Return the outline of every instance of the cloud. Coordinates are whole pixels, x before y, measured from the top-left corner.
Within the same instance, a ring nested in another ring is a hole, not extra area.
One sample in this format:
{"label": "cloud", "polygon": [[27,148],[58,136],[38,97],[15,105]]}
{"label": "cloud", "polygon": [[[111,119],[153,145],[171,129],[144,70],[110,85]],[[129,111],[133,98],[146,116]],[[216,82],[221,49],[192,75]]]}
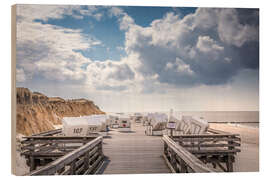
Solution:
{"label": "cloud", "polygon": [[96,89],[96,90],[111,91],[123,91],[127,89],[127,87],[125,86],[118,86],[104,85],[99,85],[101,86],[97,86]]}
{"label": "cloud", "polygon": [[191,67],[182,60],[178,58],[177,57],[174,63],[168,62],[166,65],[165,70],[178,72],[179,73],[191,75],[194,73],[190,68]]}
{"label": "cloud", "polygon": [[115,72],[114,70],[113,72],[109,74],[109,78],[112,78],[118,80],[127,80],[125,79],[133,80],[134,78],[134,73],[127,64],[121,64],[123,65],[114,66],[118,68],[115,68]]}
{"label": "cloud", "polygon": [[[92,6],[41,6],[19,6],[18,13],[19,20],[17,26],[18,31],[17,38],[17,52],[18,62],[17,67],[19,80],[23,81],[36,76],[50,80],[76,82],[86,85],[93,91],[99,90],[116,92],[143,93],[164,93],[168,89],[186,88],[204,85],[222,85],[230,82],[237,73],[244,69],[258,69],[259,60],[258,25],[258,10],[228,9],[198,8],[196,12],[182,17],[171,12],[165,14],[163,18],[154,20],[149,26],[143,27],[136,24],[133,18],[122,9],[117,7],[107,7],[106,11],[100,11],[100,7]],[[78,50],[86,50],[102,43],[93,36],[84,34],[79,30],[70,29],[48,24],[43,24],[34,19],[48,20],[50,18],[58,19],[68,15],[74,18],[82,18],[86,16],[91,16],[100,22],[106,12],[109,17],[116,17],[119,24],[119,29],[125,32],[125,38],[124,47],[117,47],[118,51],[124,49],[127,55],[119,61],[110,60],[100,61],[84,57]]]}
{"label": "cloud", "polygon": [[[168,13],[161,19],[154,20],[149,27],[142,27],[134,24],[130,25],[126,32],[126,38],[125,47],[127,54],[137,54],[137,61],[138,66],[134,69],[145,78],[157,75],[156,81],[166,86],[171,85],[181,87],[193,87],[197,85],[216,85],[228,83],[239,70],[249,68],[254,69],[258,68],[259,59],[258,38],[258,14],[256,9],[251,10],[249,9],[245,12],[240,13],[238,9],[226,9],[198,8],[194,14],[189,14],[182,18],[172,13]],[[247,20],[243,14],[249,14],[249,17],[252,21]]]}
{"label": "cloud", "polygon": [[117,46],[116,49],[120,51],[123,51],[124,49],[125,48],[121,46]]}
{"label": "cloud", "polygon": [[76,19],[83,19],[84,16],[91,16],[97,20],[100,20],[103,16],[103,14],[98,10],[101,9],[96,6],[90,6],[70,5],[18,5],[17,12],[17,16],[24,20],[25,21],[31,22],[34,20],[40,20],[47,21],[50,19],[61,19],[65,16],[71,16]]}
{"label": "cloud", "polygon": [[[43,24],[34,20],[37,18],[45,20],[49,18],[62,18],[63,14],[73,12],[69,6],[46,6],[33,5],[29,6],[25,5],[19,5],[17,9],[18,10],[18,14],[22,19],[17,24],[17,65],[19,69],[23,69],[26,77],[30,79],[34,76],[40,76],[47,79],[52,80],[64,81],[67,80],[83,80],[85,77],[85,73],[81,67],[83,65],[91,60],[86,58],[75,50],[85,50],[102,43],[93,37],[84,35],[81,31],[48,24]],[[72,9],[80,8],[78,6],[72,6]]]}
{"label": "cloud", "polygon": [[223,51],[224,49],[224,47],[220,46],[212,39],[208,36],[199,36],[198,39],[198,43],[197,41],[196,47],[202,52],[208,53],[212,51]]}
{"label": "cloud", "polygon": [[97,6],[81,6],[75,10],[76,13],[76,11],[80,14],[82,15],[80,16],[90,16],[94,18],[98,21],[100,21],[104,15],[103,13],[98,10],[102,9],[101,7]]}
{"label": "cloud", "polygon": [[122,9],[118,7],[112,6],[109,10],[109,15],[110,17],[114,16],[118,17],[124,14],[126,14]]}
{"label": "cloud", "polygon": [[54,55],[58,55],[56,51],[55,54],[53,53],[48,56],[48,60],[44,60],[38,61],[34,63],[36,70],[46,78],[52,80],[57,80],[61,81],[70,80],[84,80],[85,78],[85,73],[83,69],[80,67],[89,62],[90,61],[78,53],[71,53],[67,56],[63,57],[60,55],[55,58]]}
{"label": "cloud", "polygon": [[195,73],[191,70],[190,65],[186,64],[185,63],[184,61],[178,58],[176,58],[175,65],[176,63],[177,71],[181,73],[193,75],[191,74]]}
{"label": "cloud", "polygon": [[135,22],[134,22],[133,18],[132,18],[120,8],[116,7],[111,7],[109,10],[109,16],[113,16],[117,17],[120,25],[120,30],[126,30],[131,26],[133,26]]}
{"label": "cloud", "polygon": [[238,14],[236,9],[227,9],[222,11],[221,11],[219,15],[219,21],[222,23],[218,23],[218,33],[221,40],[222,41],[228,44],[234,45],[238,47],[241,47],[244,43],[255,40],[258,40],[258,36],[259,32],[258,31],[258,27],[247,24],[243,24],[239,22]]}
{"label": "cloud", "polygon": [[132,84],[135,76],[135,74],[128,65],[122,62],[108,60],[103,62],[97,61],[91,62],[87,67],[86,73],[87,75],[87,83],[94,85],[97,89],[116,90],[120,90],[118,89],[124,90],[128,88],[123,86],[127,86],[128,84]]}
{"label": "cloud", "polygon": [[[46,21],[50,18],[57,19],[63,18],[63,15],[66,14],[71,14],[72,12],[72,8],[76,8],[74,7],[70,6],[66,6],[48,5],[18,5],[17,8],[17,16],[21,18],[21,20],[31,22],[35,19],[38,19]],[[78,6],[75,7],[77,8]]]}
{"label": "cloud", "polygon": [[206,8],[198,8],[195,14],[191,17],[193,24],[192,28],[196,29],[197,28],[203,31],[216,31],[217,35],[221,41],[229,45],[233,45],[239,47],[240,47],[247,42],[258,40],[258,36],[259,32],[258,29],[259,15],[257,9],[240,9],[228,8],[224,9]]}
{"label": "cloud", "polygon": [[225,57],[224,60],[229,63],[231,63],[232,59],[227,57]]}
{"label": "cloud", "polygon": [[22,69],[16,69],[16,81],[19,82],[24,82],[26,79],[24,72],[24,70]]}
{"label": "cloud", "polygon": [[100,21],[102,19],[103,15],[102,13],[95,13],[97,14],[93,15],[96,20]]}

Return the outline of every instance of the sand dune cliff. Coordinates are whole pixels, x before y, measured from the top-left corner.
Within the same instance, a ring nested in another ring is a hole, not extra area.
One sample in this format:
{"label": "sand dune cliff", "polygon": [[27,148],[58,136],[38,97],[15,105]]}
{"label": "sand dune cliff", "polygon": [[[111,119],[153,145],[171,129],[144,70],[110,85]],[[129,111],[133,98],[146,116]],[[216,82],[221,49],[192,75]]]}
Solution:
{"label": "sand dune cliff", "polygon": [[75,116],[97,114],[105,114],[93,102],[85,99],[81,99],[65,100],[59,97],[48,97],[43,94],[36,92],[32,92],[26,88],[17,88],[17,99],[16,132],[21,134],[28,135],[54,129],[53,125],[57,125],[61,124],[62,117]]}

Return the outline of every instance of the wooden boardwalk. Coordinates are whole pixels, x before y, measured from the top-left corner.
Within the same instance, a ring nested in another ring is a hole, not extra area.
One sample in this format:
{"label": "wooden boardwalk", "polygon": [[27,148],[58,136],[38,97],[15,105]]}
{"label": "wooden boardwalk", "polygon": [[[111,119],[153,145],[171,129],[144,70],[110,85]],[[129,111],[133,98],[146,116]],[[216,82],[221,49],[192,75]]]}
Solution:
{"label": "wooden boardwalk", "polygon": [[131,128],[132,132],[120,132],[116,129],[109,133],[110,138],[104,138],[103,148],[104,154],[108,158],[107,162],[107,166],[104,171],[103,174],[130,174],[163,173],[171,173],[164,160],[162,156],[163,154],[163,142],[161,136],[146,136],[144,133],[144,127],[140,124],[132,123]]}
{"label": "wooden boardwalk", "polygon": [[[25,175],[58,175],[101,174],[135,174],[162,173],[217,172],[223,171],[226,172],[233,172],[233,165],[236,153],[240,152],[241,139],[239,134],[231,134],[209,129],[205,134],[189,134],[175,135],[171,137],[167,135],[159,136],[146,136],[144,132],[146,128],[141,125],[133,122],[131,128],[131,132],[121,132],[117,129],[110,131],[107,137],[98,136],[94,135],[90,136],[57,136],[62,130],[54,130],[27,137],[21,143],[22,154],[27,158],[27,164],[30,168],[31,172]],[[42,167],[37,169],[38,166]]]}

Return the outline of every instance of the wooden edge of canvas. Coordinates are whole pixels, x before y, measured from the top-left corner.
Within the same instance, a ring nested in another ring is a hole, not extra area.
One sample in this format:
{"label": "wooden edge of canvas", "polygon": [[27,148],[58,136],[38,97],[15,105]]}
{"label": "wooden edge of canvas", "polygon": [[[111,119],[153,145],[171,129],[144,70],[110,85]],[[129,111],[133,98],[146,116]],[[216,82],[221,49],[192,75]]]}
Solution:
{"label": "wooden edge of canvas", "polygon": [[12,5],[11,8],[11,173],[15,175],[16,175],[16,5]]}

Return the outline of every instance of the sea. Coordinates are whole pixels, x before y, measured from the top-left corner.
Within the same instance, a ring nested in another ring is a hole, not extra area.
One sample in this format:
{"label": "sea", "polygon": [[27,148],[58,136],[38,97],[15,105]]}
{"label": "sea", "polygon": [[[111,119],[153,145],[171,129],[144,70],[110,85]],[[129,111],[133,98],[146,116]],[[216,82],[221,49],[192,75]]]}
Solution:
{"label": "sea", "polygon": [[245,126],[255,128],[259,128],[259,111],[175,111],[174,114],[178,115],[187,115],[196,116],[206,120],[210,123],[220,123],[229,124],[235,126]]}
{"label": "sea", "polygon": [[[234,126],[250,127],[255,128],[259,128],[259,111],[173,111],[173,116],[174,114],[176,118],[179,115],[185,115],[196,116],[202,119],[208,120],[207,121],[207,122],[212,123],[217,123],[228,124]],[[170,114],[169,111],[159,111],[159,113],[165,113],[168,115]],[[149,112],[138,112],[146,116]],[[130,115],[136,113],[134,112],[131,112],[127,113],[122,113],[125,114]],[[154,113],[155,112],[150,112],[152,113]]]}

